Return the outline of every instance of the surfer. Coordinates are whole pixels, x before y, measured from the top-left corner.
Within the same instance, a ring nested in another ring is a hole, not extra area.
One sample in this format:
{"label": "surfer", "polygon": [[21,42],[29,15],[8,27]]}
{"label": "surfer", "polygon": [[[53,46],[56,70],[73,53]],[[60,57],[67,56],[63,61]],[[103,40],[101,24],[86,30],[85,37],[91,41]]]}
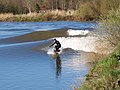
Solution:
{"label": "surfer", "polygon": [[53,51],[57,52],[60,52],[59,47],[60,49],[61,45],[59,41],[55,39],[54,40],[53,44],[50,45],[51,48],[55,43],[55,50]]}

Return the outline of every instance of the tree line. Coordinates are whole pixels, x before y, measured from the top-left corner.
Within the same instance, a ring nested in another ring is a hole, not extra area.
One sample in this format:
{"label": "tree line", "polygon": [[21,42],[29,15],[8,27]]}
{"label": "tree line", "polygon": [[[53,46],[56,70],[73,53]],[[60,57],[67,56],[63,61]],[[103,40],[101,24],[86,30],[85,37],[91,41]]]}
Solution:
{"label": "tree line", "polygon": [[35,12],[39,12],[41,10],[53,10],[57,9],[62,10],[72,10],[70,9],[74,10],[78,9],[81,2],[83,2],[83,0],[0,0],[0,13],[8,13],[19,14],[26,13]]}
{"label": "tree line", "polygon": [[76,14],[76,18],[77,16],[79,21],[79,19],[86,20],[92,20],[97,18],[102,15],[102,16],[106,16],[110,10],[114,9],[118,9],[116,8],[120,7],[120,0],[0,0],[0,13],[6,13],[21,14],[25,14],[33,12],[35,12],[39,13],[40,11],[53,10],[62,10],[66,11],[70,10],[74,10],[76,11],[75,16]]}

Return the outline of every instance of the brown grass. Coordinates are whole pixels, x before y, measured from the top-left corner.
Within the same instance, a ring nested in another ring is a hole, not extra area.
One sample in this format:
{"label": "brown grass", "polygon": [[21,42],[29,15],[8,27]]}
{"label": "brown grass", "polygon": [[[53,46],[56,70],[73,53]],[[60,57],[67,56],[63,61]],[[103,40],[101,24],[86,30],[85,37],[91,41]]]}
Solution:
{"label": "brown grass", "polygon": [[3,13],[5,14],[0,14],[0,21],[8,21],[6,20],[15,16],[11,13]]}
{"label": "brown grass", "polygon": [[55,11],[46,10],[48,11],[42,11],[39,13],[34,12],[26,14],[21,14],[13,15],[12,13],[8,13],[0,14],[0,21],[52,21],[67,20],[74,20],[74,12],[76,12],[71,10],[71,11],[53,10]]}
{"label": "brown grass", "polygon": [[95,63],[99,62],[99,61],[107,56],[106,54],[102,54],[91,52],[86,52],[82,53],[82,55],[83,59],[85,56],[85,61],[88,63]]}

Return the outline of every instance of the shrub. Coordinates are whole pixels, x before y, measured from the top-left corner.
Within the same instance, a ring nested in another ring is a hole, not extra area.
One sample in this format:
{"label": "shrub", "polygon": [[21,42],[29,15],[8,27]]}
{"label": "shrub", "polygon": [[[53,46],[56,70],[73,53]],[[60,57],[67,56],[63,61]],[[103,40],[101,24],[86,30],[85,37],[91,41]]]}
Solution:
{"label": "shrub", "polygon": [[83,84],[79,89],[75,89],[78,90],[119,90],[120,87],[118,82],[120,79],[120,65],[118,56],[120,55],[120,44],[119,44],[111,55],[107,57],[100,62],[94,65],[94,68],[93,66],[91,70],[86,76],[86,80]]}
{"label": "shrub", "polygon": [[97,13],[93,8],[93,3],[87,2],[85,3],[80,5],[79,9],[76,11],[76,15],[80,17],[81,20],[85,20],[89,21],[95,19],[97,17]]}
{"label": "shrub", "polygon": [[109,14],[105,17],[103,17],[101,16],[99,20],[100,21],[99,25],[101,25],[97,28],[98,30],[97,31],[101,41],[106,42],[112,46],[113,46],[113,47],[117,45],[120,40],[120,7],[116,10],[114,9],[110,10]]}

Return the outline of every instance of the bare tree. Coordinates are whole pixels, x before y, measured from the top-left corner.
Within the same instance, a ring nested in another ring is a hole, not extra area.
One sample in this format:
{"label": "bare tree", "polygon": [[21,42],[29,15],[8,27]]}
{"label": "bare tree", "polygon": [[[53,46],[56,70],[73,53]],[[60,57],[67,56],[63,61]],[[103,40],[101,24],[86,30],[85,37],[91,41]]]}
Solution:
{"label": "bare tree", "polygon": [[32,1],[30,0],[24,0],[24,2],[23,2],[26,8],[28,8],[30,14],[32,12],[31,5],[32,5]]}
{"label": "bare tree", "polygon": [[54,1],[55,0],[50,1],[52,2],[52,12],[54,7],[54,5],[53,7]]}

